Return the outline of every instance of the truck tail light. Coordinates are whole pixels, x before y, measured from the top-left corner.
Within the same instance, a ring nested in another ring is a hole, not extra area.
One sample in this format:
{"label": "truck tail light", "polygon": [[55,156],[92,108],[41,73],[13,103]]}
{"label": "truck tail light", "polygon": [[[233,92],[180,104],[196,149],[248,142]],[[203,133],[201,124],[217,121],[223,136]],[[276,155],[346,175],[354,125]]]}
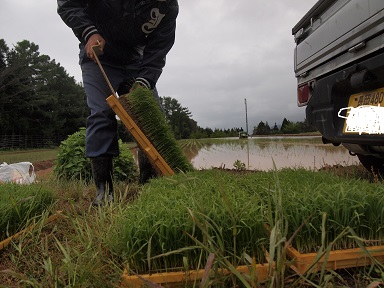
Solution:
{"label": "truck tail light", "polygon": [[300,107],[307,105],[311,97],[311,87],[309,83],[306,83],[306,84],[299,86],[298,89],[297,93],[298,105]]}

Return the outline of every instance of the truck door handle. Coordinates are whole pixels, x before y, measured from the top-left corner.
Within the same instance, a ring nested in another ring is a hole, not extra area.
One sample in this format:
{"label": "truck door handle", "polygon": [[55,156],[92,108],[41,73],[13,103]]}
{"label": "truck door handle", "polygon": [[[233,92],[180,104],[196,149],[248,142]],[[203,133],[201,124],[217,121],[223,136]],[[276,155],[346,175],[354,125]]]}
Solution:
{"label": "truck door handle", "polygon": [[349,49],[348,52],[353,53],[354,53],[366,47],[366,43],[363,41]]}

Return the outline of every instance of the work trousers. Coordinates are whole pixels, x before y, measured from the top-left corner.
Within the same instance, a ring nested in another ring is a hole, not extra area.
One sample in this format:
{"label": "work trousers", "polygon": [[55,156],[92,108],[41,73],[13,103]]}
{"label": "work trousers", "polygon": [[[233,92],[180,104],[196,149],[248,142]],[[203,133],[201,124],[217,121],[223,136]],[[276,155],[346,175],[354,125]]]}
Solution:
{"label": "work trousers", "polygon": [[[85,62],[81,61],[83,84],[87,98],[87,103],[90,109],[90,115],[87,119],[86,132],[86,157],[98,157],[100,156],[115,157],[119,155],[119,151],[117,129],[117,122],[115,114],[106,101],[106,100],[112,93],[100,69],[97,64],[91,61]],[[111,65],[107,63],[102,63],[105,72],[114,90],[118,91],[122,84],[133,83],[136,76],[137,70],[124,65]],[[156,89],[153,89],[155,99],[159,102],[159,97]]]}

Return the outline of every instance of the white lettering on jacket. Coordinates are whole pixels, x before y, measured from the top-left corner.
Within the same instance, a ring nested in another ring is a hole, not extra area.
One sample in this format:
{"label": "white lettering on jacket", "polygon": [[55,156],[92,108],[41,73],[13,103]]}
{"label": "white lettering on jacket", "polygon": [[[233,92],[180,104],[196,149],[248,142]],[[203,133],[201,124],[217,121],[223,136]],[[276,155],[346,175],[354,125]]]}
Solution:
{"label": "white lettering on jacket", "polygon": [[165,15],[166,14],[161,14],[158,8],[153,8],[151,11],[151,17],[152,19],[142,25],[142,30],[145,34],[149,34],[158,26]]}

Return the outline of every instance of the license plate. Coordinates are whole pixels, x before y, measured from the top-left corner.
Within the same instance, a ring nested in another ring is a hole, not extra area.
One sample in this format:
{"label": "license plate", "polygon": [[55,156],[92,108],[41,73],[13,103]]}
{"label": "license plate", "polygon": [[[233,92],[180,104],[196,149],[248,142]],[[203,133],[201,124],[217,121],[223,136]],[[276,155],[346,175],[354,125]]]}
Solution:
{"label": "license plate", "polygon": [[344,134],[384,134],[384,88],[380,88],[375,90],[351,95],[349,99],[348,107],[344,108],[339,111],[339,117],[345,119],[343,131]]}

